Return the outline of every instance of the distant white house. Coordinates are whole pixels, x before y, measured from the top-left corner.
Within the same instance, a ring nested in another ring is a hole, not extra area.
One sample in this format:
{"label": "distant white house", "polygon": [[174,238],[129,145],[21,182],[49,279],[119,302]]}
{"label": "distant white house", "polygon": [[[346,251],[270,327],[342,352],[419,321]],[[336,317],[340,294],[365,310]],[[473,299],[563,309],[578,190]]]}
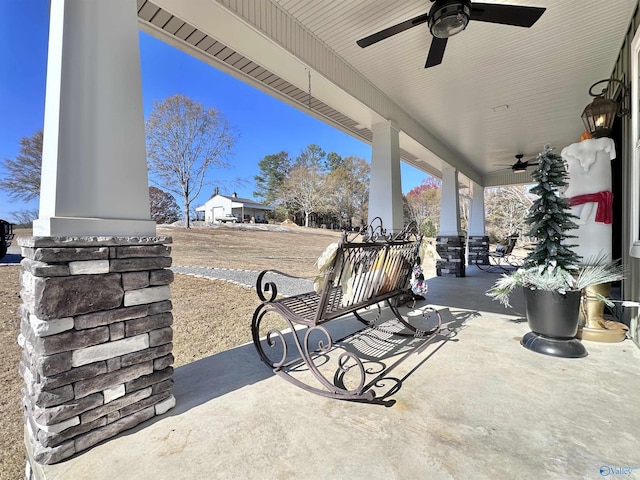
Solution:
{"label": "distant white house", "polygon": [[266,221],[265,212],[269,211],[273,211],[273,208],[259,203],[252,199],[240,198],[235,192],[230,196],[215,194],[203,205],[196,208],[198,218],[204,217],[205,222],[213,223],[229,217],[229,215],[235,216],[238,222],[248,222],[253,221],[262,223]]}

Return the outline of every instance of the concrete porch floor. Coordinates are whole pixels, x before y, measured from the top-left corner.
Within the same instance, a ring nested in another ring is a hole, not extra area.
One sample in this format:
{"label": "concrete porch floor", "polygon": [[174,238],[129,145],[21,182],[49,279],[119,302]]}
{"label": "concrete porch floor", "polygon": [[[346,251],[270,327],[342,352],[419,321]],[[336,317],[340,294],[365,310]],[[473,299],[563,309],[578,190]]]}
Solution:
{"label": "concrete porch floor", "polygon": [[279,479],[553,479],[640,478],[640,415],[636,414],[640,390],[640,350],[629,340],[616,344],[585,343],[590,356],[582,359],[563,359],[532,353],[518,343],[528,330],[521,298],[514,298],[514,309],[507,310],[483,294],[498,276],[468,266],[466,278],[430,278],[427,303],[438,307],[454,332],[449,338],[437,337],[391,372],[400,388],[389,397],[396,402],[389,406],[332,400],[308,393],[273,375],[260,360],[251,343],[177,368],[174,375],[177,406],[164,416],[144,424],[61,464],[39,467],[38,478],[50,480]]}

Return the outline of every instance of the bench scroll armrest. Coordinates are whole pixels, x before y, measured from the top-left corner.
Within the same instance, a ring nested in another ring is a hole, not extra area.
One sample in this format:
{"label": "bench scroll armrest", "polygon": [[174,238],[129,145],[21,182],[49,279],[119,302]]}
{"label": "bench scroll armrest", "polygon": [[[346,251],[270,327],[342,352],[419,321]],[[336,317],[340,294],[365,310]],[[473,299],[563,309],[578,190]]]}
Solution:
{"label": "bench scroll armrest", "polygon": [[[276,299],[277,295],[277,285],[273,282],[264,282],[264,275],[270,272],[276,272],[273,270],[263,270],[258,276],[256,283],[256,291],[258,296],[262,302],[272,302]],[[265,293],[269,294],[267,297]]]}

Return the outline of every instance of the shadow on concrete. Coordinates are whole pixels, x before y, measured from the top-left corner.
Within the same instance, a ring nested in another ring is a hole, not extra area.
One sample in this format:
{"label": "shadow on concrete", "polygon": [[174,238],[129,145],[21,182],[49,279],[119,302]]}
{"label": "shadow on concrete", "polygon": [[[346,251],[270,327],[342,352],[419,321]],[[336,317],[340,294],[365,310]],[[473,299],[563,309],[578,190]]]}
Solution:
{"label": "shadow on concrete", "polygon": [[524,295],[520,289],[516,289],[511,296],[510,300],[512,307],[506,308],[498,302],[485,294],[501,276],[485,272],[474,266],[466,266],[466,277],[437,277],[434,272],[430,272],[432,276],[426,279],[429,289],[426,299],[429,303],[461,309],[486,312],[508,316],[524,317],[525,313]]}
{"label": "shadow on concrete", "polygon": [[[143,430],[168,418],[186,415],[184,419],[191,419],[193,415],[199,415],[198,408],[231,392],[255,385],[276,376],[260,359],[253,343],[247,343],[176,368],[173,377],[174,382],[173,393],[176,400],[176,406],[163,415],[156,416],[119,434],[120,438],[135,436]],[[479,312],[471,311],[452,312],[449,308],[441,308],[442,332],[427,339],[395,337],[395,347],[389,348],[377,359],[372,349],[359,353],[364,357],[371,358],[371,362],[363,358],[364,363],[378,362],[383,370],[399,356],[411,350],[406,363],[396,370],[390,369],[369,385],[377,394],[373,401],[350,401],[354,403],[363,403],[392,407],[397,402],[393,398],[410,378],[450,342],[459,342],[457,336],[464,328],[467,321],[478,316]],[[369,347],[380,333],[368,328],[350,316],[327,323],[334,337],[353,335],[345,339],[336,341],[337,348],[328,353],[332,361],[339,355],[339,351],[349,349],[367,337]],[[274,384],[251,390],[251,395],[267,395],[262,399],[280,395],[279,384],[289,384],[280,378],[273,378]],[[411,361],[434,345],[434,349],[417,363]],[[111,444],[112,439],[108,439],[90,448],[94,451],[99,445]],[[418,347],[409,349],[408,345],[413,342],[420,342]],[[84,451],[70,458],[83,457]],[[303,392],[312,398],[313,393]],[[397,374],[391,376],[391,370]]]}
{"label": "shadow on concrete", "polygon": [[[142,431],[170,417],[178,417],[184,415],[187,423],[192,416],[201,414],[192,412],[207,403],[237,390],[252,386],[276,376],[271,369],[262,362],[253,344],[249,343],[210,356],[176,368],[173,377],[174,382],[173,393],[176,400],[176,406],[163,415],[156,416],[132,428],[120,433],[117,437],[124,438],[137,435]],[[453,312],[447,308],[439,309],[442,321],[442,332],[426,339],[396,337],[396,347],[381,353],[381,357],[376,359],[372,350],[360,354],[378,363],[383,370],[387,367],[386,362],[393,362],[399,356],[408,352],[407,345],[412,342],[420,342],[418,347],[410,349],[409,361],[396,370],[392,368],[376,378],[369,387],[376,391],[376,397],[371,401],[361,401],[353,400],[347,403],[362,403],[392,407],[397,401],[391,397],[397,394],[412,375],[425,366],[447,343],[460,341],[457,337],[467,321],[478,316],[479,312],[467,311]],[[333,349],[329,355],[334,360],[348,341],[351,346],[366,337],[370,340],[380,333],[364,326],[350,316],[330,322],[324,326],[331,328],[331,336],[347,336],[348,338],[336,341],[337,349]],[[276,384],[250,390],[253,395],[279,396],[280,392]],[[432,344],[435,348],[417,363],[410,361],[428,349]],[[108,439],[89,449],[93,450],[102,445],[109,444],[113,439]],[[274,382],[286,383],[280,378],[274,378]],[[70,458],[83,457],[84,451]],[[391,376],[391,369],[397,374]],[[306,392],[311,398],[314,394]],[[369,361],[362,359],[369,366]]]}
{"label": "shadow on concrete", "polygon": [[[480,313],[471,311],[451,312],[448,308],[440,309],[442,320],[442,332],[427,339],[419,339],[386,335],[382,338],[379,331],[365,328],[351,317],[330,322],[327,326],[333,338],[349,337],[335,342],[335,348],[327,355],[318,355],[319,361],[328,363],[331,356],[333,361],[340,351],[352,351],[362,358],[372,378],[367,381],[368,386],[376,391],[376,398],[369,403],[391,406],[396,402],[390,398],[396,394],[411,375],[449,342],[458,342],[457,336],[469,319],[476,317]],[[221,396],[275,376],[272,370],[261,361],[253,344],[249,343],[176,368],[173,378],[174,382],[173,393],[176,399],[176,407],[166,414],[170,416],[177,416]],[[431,345],[435,345],[434,350],[407,372],[397,376],[390,375],[398,358],[411,352],[423,353]],[[303,376],[308,374],[304,367],[300,372]],[[285,335],[291,337],[291,331]],[[384,374],[376,376],[379,371]]]}
{"label": "shadow on concrete", "polygon": [[275,375],[260,359],[252,343],[246,344],[176,368],[173,378],[174,382],[173,393],[176,399],[176,407],[167,414],[171,415],[179,415],[197,406],[235,390],[262,381]]}
{"label": "shadow on concrete", "polygon": [[391,376],[392,368],[388,370],[381,376],[371,383],[371,388],[380,388],[384,393],[378,392],[376,397],[372,403],[379,403],[389,407],[395,405],[395,400],[390,399],[391,396],[397,394],[405,383],[418,369],[423,368],[428,361],[449,342],[459,342],[457,336],[464,327],[466,322],[471,319],[479,316],[479,312],[468,311],[464,311],[453,313],[447,308],[439,310],[442,320],[442,328],[440,332],[432,337],[423,341],[415,350],[415,354],[422,353],[431,346],[435,346],[432,351],[425,356],[421,361],[403,374],[398,376]]}
{"label": "shadow on concrete", "polygon": [[22,257],[20,254],[8,253],[4,256],[5,257],[0,258],[0,265],[3,265],[20,264]]}

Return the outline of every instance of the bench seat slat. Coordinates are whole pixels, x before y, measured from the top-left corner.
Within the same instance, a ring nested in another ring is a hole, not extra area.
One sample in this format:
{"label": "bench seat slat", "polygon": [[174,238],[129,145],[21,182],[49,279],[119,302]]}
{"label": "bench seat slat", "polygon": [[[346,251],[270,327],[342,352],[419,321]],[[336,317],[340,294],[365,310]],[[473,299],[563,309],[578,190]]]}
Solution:
{"label": "bench seat slat", "polygon": [[[312,325],[316,324],[316,315],[321,295],[315,292],[310,292],[276,300],[272,304],[275,308],[296,323],[300,323],[308,325]],[[332,288],[328,298],[326,314],[330,314],[342,310],[341,306],[342,300],[342,289],[339,285]]]}

